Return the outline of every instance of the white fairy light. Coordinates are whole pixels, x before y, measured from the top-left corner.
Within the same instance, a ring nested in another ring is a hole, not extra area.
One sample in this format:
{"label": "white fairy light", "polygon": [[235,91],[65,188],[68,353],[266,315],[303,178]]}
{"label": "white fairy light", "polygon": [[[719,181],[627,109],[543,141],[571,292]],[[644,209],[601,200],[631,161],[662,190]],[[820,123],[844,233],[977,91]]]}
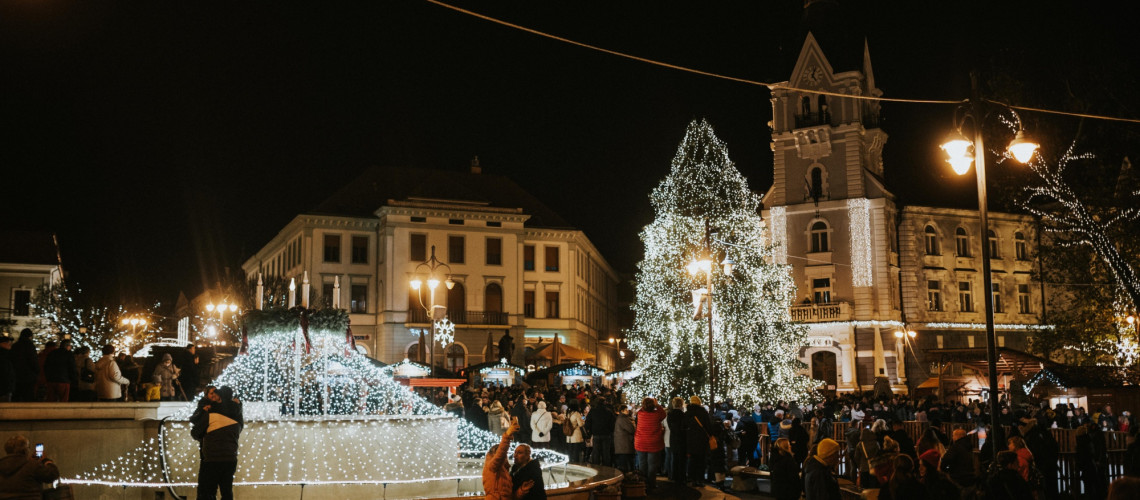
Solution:
{"label": "white fairy light", "polygon": [[852,284],[856,287],[868,287],[873,285],[872,268],[870,213],[870,203],[868,199],[859,198],[847,200],[849,218],[851,226],[850,240],[851,244]]}

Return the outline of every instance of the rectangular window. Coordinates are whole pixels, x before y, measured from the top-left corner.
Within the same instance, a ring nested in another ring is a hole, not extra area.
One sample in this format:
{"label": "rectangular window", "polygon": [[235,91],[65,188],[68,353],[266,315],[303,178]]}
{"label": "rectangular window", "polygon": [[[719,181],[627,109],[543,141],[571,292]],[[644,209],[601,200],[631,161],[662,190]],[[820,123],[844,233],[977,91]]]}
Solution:
{"label": "rectangular window", "polygon": [[555,272],[559,271],[559,247],[555,246],[545,246],[545,259],[544,263],[546,271]]}
{"label": "rectangular window", "polygon": [[357,264],[368,264],[368,236],[352,236],[352,263]]}
{"label": "rectangular window", "polygon": [[959,283],[959,304],[961,312],[973,312],[974,308],[972,300],[972,293],[969,281],[963,281]]}
{"label": "rectangular window", "polygon": [[997,336],[997,347],[1005,347],[1005,336]]}
{"label": "rectangular window", "polygon": [[353,284],[351,287],[351,313],[367,313],[367,301],[368,295],[367,291],[368,287],[366,284]]}
{"label": "rectangular window", "polygon": [[465,263],[465,240],[464,236],[448,236],[448,263],[461,264]]}
{"label": "rectangular window", "polygon": [[967,339],[968,347],[970,348],[974,348],[976,340],[974,335],[967,335]]}
{"label": "rectangular window", "polygon": [[936,335],[936,345],[938,349],[940,349],[944,348],[944,336],[942,335]]}
{"label": "rectangular window", "polygon": [[560,318],[559,302],[559,292],[555,291],[545,291],[546,309],[546,318]]}
{"label": "rectangular window", "polygon": [[414,262],[421,262],[427,260],[427,234],[410,234],[409,247],[409,259]]}
{"label": "rectangular window", "polygon": [[418,223],[426,223],[426,217],[420,216],[412,216],[410,219],[411,222]]}
{"label": "rectangular window", "polygon": [[15,316],[19,316],[24,317],[31,316],[31,298],[32,290],[26,290],[16,289],[12,291],[13,306],[12,304],[12,314]]}
{"label": "rectangular window", "polygon": [[941,290],[940,281],[934,280],[928,280],[928,310],[933,311],[942,311]]}
{"label": "rectangular window", "polygon": [[486,265],[502,265],[502,240],[499,238],[486,238]]}
{"label": "rectangular window", "polygon": [[340,254],[341,250],[341,236],[339,235],[326,234],[324,237],[324,262],[339,263],[341,260]]}
{"label": "rectangular window", "polygon": [[524,317],[531,318],[535,317],[535,291],[524,291]]}
{"label": "rectangular window", "polygon": [[1027,260],[1027,245],[1025,239],[1015,239],[1015,256],[1017,260]]}
{"label": "rectangular window", "polygon": [[1002,301],[1001,288],[1000,284],[996,283],[992,283],[992,292],[993,308],[995,313],[1000,313],[1004,312]]}
{"label": "rectangular window", "polygon": [[464,219],[449,219],[449,224],[452,225],[463,225],[464,223]]}
{"label": "rectangular window", "polygon": [[815,304],[827,304],[831,302],[830,292],[831,294],[830,278],[818,278],[812,280],[813,298]]}
{"label": "rectangular window", "polygon": [[325,307],[331,308],[333,304],[334,288],[334,283],[323,283],[321,292],[322,296],[322,301]]}
{"label": "rectangular window", "polygon": [[963,257],[970,257],[968,236],[963,233],[959,233],[956,237],[956,252],[958,256]]}
{"label": "rectangular window", "polygon": [[524,245],[524,271],[531,271],[535,270],[535,245]]}
{"label": "rectangular window", "polygon": [[991,231],[988,239],[989,247],[989,253],[991,259],[1001,259],[1000,248],[999,241],[995,234]]}
{"label": "rectangular window", "polygon": [[501,227],[502,225],[501,221],[487,221],[486,224],[487,227]]}
{"label": "rectangular window", "polygon": [[1032,312],[1031,307],[1029,285],[1027,284],[1018,284],[1018,295],[1019,313],[1024,314],[1028,314]]}

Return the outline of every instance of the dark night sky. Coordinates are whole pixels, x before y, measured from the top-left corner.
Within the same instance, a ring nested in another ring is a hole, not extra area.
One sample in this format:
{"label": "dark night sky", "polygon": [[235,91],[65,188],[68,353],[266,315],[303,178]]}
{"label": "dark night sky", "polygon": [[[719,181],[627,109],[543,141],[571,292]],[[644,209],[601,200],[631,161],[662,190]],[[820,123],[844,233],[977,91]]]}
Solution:
{"label": "dark night sky", "polygon": [[[59,234],[65,269],[86,289],[113,301],[173,302],[179,290],[195,293],[225,265],[237,265],[299,212],[311,208],[370,164],[462,169],[477,154],[486,171],[508,175],[582,229],[618,269],[631,272],[642,251],[636,232],[652,218],[647,194],[665,174],[688,120],[708,118],[741,170],[760,191],[772,181],[767,122],[771,115],[767,89],[646,65],[527,34],[417,0],[358,2],[75,2],[5,1],[0,9],[0,161],[5,215],[0,226],[49,230]],[[842,2],[856,12],[844,20],[868,36],[877,83],[887,97],[954,99],[966,97],[970,53],[1023,52],[1035,78],[1055,78],[1064,72],[1050,63],[1054,51],[1078,46],[1137,53],[1131,17],[1090,2],[1021,2],[1037,10],[1022,27],[1007,23],[1016,5],[985,12],[969,25],[948,17],[990,3],[896,1]],[[781,81],[798,49],[802,1],[616,2],[456,1],[456,5],[572,39],[681,65],[754,80]],[[887,182],[904,202],[973,204],[973,179],[955,177],[940,160],[936,146],[949,127],[953,107],[884,103]]]}

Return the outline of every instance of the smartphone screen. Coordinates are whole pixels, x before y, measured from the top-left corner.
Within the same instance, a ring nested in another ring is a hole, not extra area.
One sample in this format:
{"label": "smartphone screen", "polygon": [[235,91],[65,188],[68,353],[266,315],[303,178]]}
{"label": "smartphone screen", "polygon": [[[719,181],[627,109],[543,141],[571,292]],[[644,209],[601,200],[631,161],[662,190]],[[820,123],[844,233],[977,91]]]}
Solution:
{"label": "smartphone screen", "polygon": [[41,458],[43,457],[44,449],[44,445],[43,443],[39,443],[35,445],[35,457],[37,458]]}

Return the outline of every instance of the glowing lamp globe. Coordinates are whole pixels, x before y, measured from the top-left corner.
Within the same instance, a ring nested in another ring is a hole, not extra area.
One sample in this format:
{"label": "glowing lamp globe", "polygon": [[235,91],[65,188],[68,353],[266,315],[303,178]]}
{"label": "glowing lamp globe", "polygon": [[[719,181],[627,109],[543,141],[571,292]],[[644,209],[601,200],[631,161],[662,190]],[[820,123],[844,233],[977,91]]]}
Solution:
{"label": "glowing lamp globe", "polygon": [[907,332],[907,335],[912,339],[914,339],[916,337],[917,333],[916,331],[912,330],[911,330]]}
{"label": "glowing lamp globe", "polygon": [[901,331],[895,331],[894,334],[895,337],[901,339],[904,335],[905,334]]}
{"label": "glowing lamp globe", "polygon": [[437,288],[440,283],[441,282],[437,279],[431,278],[427,280],[427,282],[429,289],[433,291]]}
{"label": "glowing lamp globe", "polygon": [[206,305],[206,310],[209,312],[213,312],[215,309],[215,305],[212,303],[210,303]]}
{"label": "glowing lamp globe", "polygon": [[950,133],[945,142],[940,147],[948,154],[951,159],[956,158],[960,158],[966,155],[973,143],[967,139],[959,132],[955,131]]}
{"label": "glowing lamp globe", "polygon": [[1023,131],[1019,130],[1016,135],[1007,148],[1017,161],[1024,164],[1031,160],[1036,150],[1039,148],[1039,144],[1027,138]]}
{"label": "glowing lamp globe", "polygon": [[454,288],[456,282],[449,278],[445,281],[445,285],[448,290],[450,290]]}
{"label": "glowing lamp globe", "polygon": [[419,290],[422,284],[422,281],[418,279],[414,279],[410,281],[410,283],[411,287],[415,290]]}
{"label": "glowing lamp globe", "polygon": [[958,175],[964,175],[969,171],[974,159],[973,155],[967,151],[963,157],[950,157],[947,161]]}
{"label": "glowing lamp globe", "polygon": [[230,304],[229,307],[230,312],[236,312],[237,310],[237,305],[235,304]]}

